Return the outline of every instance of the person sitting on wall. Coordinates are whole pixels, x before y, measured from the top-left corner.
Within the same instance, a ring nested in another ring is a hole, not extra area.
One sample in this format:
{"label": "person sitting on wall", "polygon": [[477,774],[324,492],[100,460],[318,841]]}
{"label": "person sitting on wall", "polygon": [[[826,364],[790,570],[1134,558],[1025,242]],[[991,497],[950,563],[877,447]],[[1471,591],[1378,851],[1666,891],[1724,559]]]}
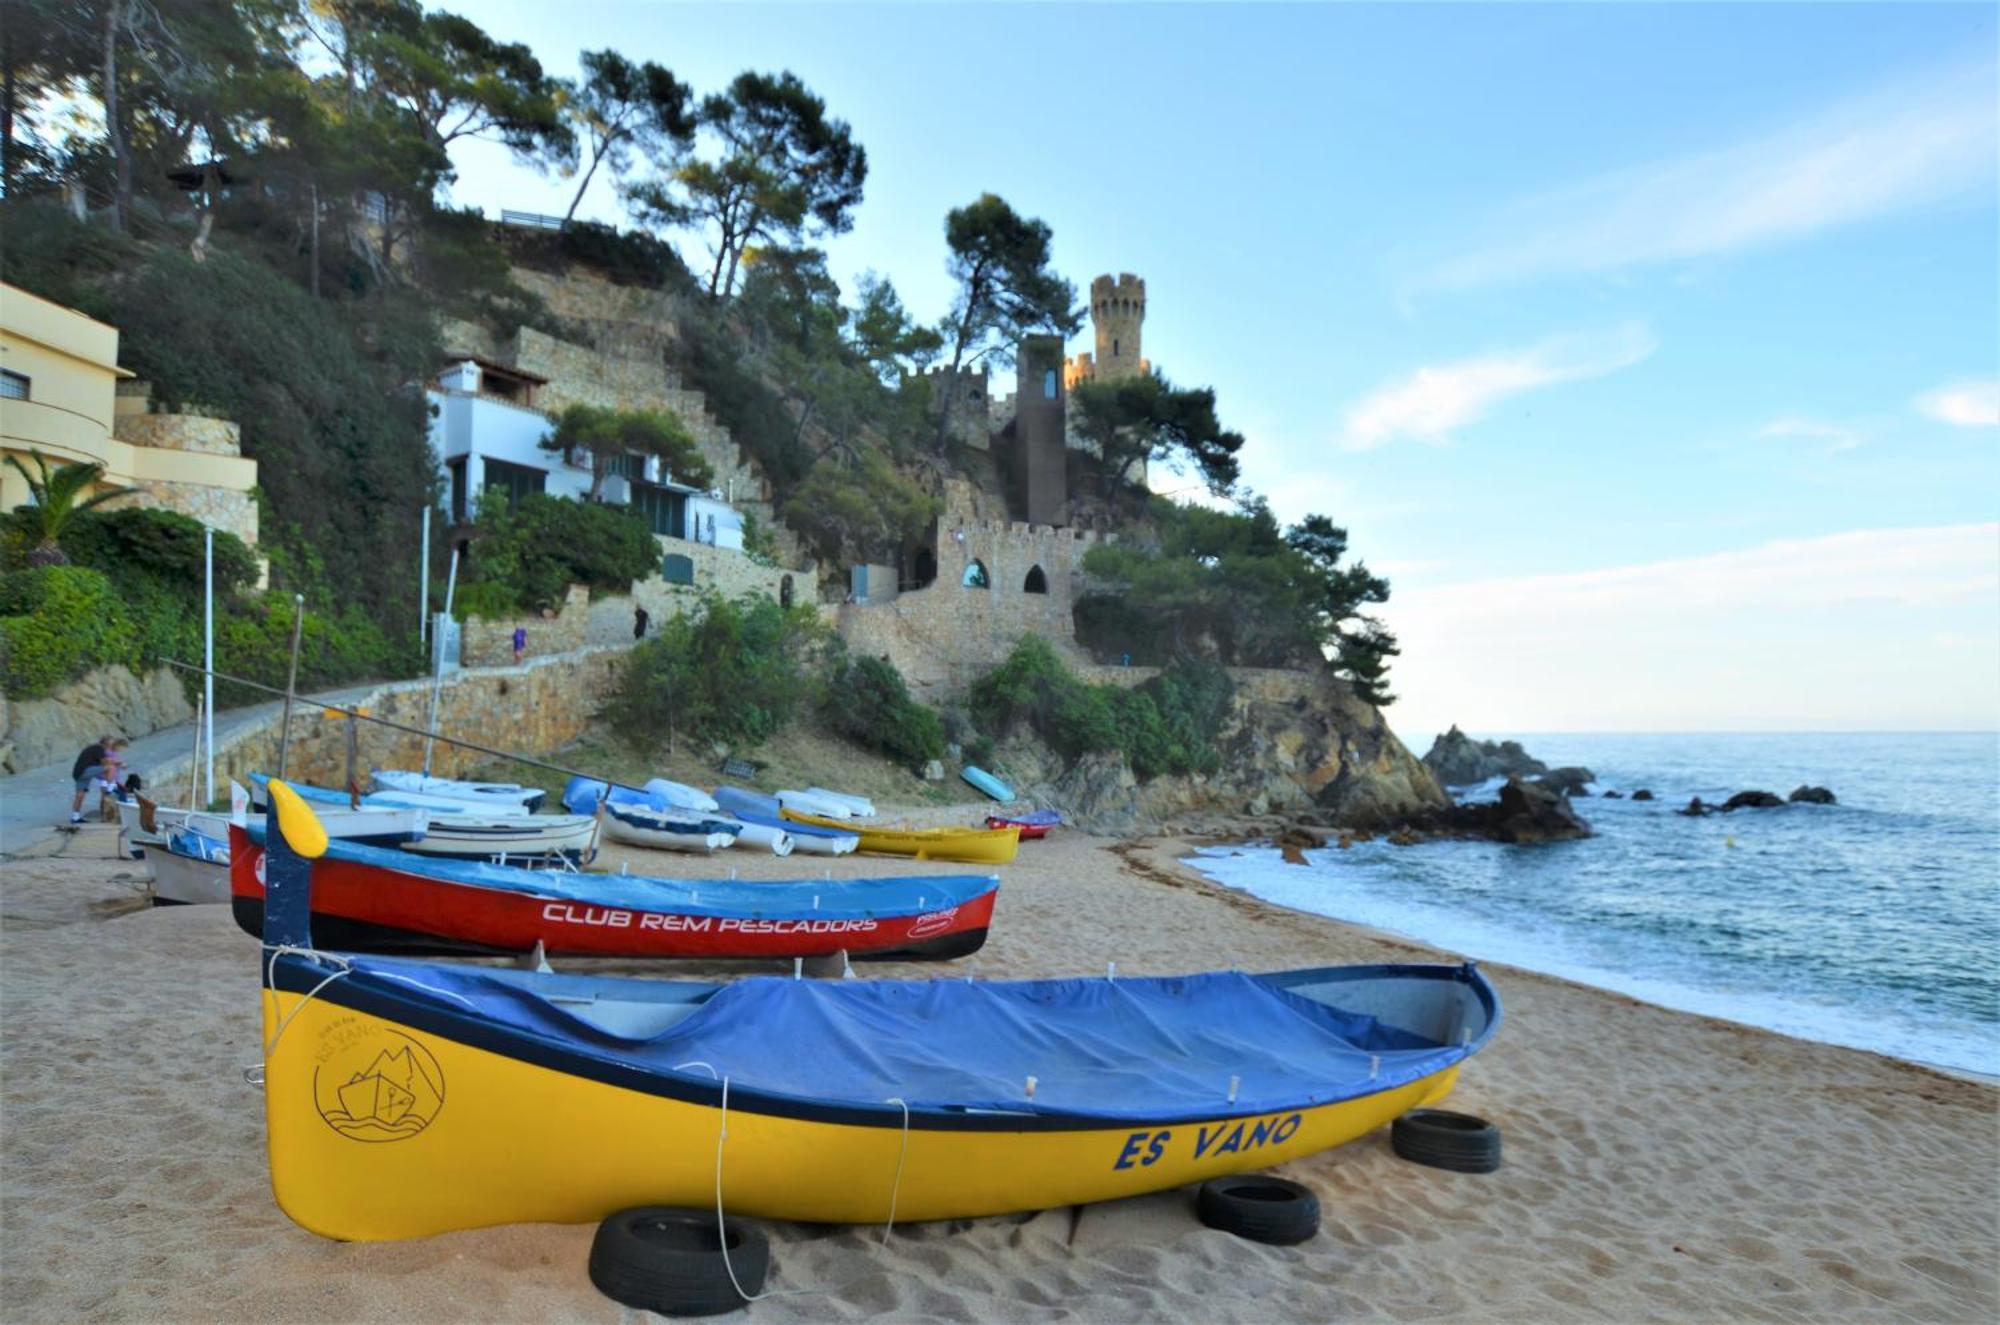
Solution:
{"label": "person sitting on wall", "polygon": [[72,774],[74,793],[69,822],[75,826],[83,822],[82,810],[85,799],[93,788],[116,788],[118,771],[122,761],[121,753],[126,744],[123,738],[105,735],[81,751],[73,763]]}

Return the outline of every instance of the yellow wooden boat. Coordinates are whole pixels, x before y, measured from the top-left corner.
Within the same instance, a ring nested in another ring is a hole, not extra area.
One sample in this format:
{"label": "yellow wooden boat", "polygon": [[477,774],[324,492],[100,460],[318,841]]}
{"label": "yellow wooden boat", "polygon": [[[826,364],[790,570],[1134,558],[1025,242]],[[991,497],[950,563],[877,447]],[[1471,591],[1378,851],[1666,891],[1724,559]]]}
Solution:
{"label": "yellow wooden boat", "polygon": [[1011,863],[1017,855],[1020,835],[1019,825],[996,829],[966,828],[898,829],[871,826],[860,821],[831,819],[784,808],[781,812],[784,820],[856,834],[860,839],[858,851],[923,859],[999,865]]}
{"label": "yellow wooden boat", "polygon": [[309,1230],[344,1240],[398,1239],[505,1222],[587,1222],[632,1205],[669,1204],[796,1220],[854,1223],[969,1217],[1120,1198],[1275,1165],[1354,1139],[1444,1095],[1500,1021],[1496,994],[1472,966],[1367,966],[1248,975],[1017,982],[746,979],[725,986],[548,973],[314,952],[307,929],[315,823],[297,798],[273,794],[278,831],[268,832],[263,1014],[268,1149],[274,1193],[285,1213]]}

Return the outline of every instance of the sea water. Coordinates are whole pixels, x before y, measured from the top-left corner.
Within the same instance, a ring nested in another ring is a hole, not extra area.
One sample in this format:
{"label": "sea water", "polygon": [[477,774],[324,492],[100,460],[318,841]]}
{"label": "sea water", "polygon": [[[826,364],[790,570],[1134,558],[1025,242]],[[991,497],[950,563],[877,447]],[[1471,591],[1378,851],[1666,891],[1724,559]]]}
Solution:
{"label": "sea water", "polygon": [[[1628,798],[1577,797],[1574,804],[1596,833],[1587,840],[1535,846],[1446,841],[1399,848],[1382,841],[1306,852],[1308,867],[1285,864],[1276,850],[1250,847],[1205,849],[1191,862],[1216,881],[1276,904],[1381,928],[1472,957],[1542,971],[1670,1007],[1941,1066],[2000,1076],[2000,735],[1923,734],[1523,734],[1528,751],[1551,765],[1584,765],[1596,772],[1593,794],[1616,788]],[[1840,802],[1689,818],[1676,813],[1695,795],[1713,804],[1744,788],[1788,794],[1801,783],[1831,787]],[[1457,790],[1463,800],[1491,799],[1496,785]],[[1628,799],[1639,787],[1655,792],[1655,802]]]}

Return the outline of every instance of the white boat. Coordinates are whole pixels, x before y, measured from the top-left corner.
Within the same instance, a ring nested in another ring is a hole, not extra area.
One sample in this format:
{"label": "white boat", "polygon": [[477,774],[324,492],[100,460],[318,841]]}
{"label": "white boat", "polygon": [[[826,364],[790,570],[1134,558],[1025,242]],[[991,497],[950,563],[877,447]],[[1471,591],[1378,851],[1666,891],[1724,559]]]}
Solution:
{"label": "white boat", "polygon": [[[227,904],[230,900],[230,854],[225,837],[219,839],[197,828],[182,826],[162,835],[141,833],[144,858],[153,883],[154,905]],[[195,816],[197,822],[226,834],[226,824],[213,816]]]}
{"label": "white boat", "polygon": [[421,840],[403,843],[401,849],[429,856],[469,859],[519,858],[523,862],[564,856],[585,863],[595,854],[596,820],[590,815],[496,815],[432,813],[427,833]]}
{"label": "white boat", "polygon": [[510,783],[471,782],[430,776],[416,771],[376,769],[371,772],[377,791],[440,797],[494,812],[511,812],[506,807],[518,806],[521,812],[535,812],[547,797],[541,789]]}
{"label": "white boat", "polygon": [[644,784],[643,790],[659,798],[669,805],[711,814],[718,812],[720,807],[716,799],[707,792],[693,786],[662,778],[652,778]]}
{"label": "white boat", "polygon": [[[545,815],[501,807],[469,807],[460,802],[444,801],[441,808],[412,804],[442,800],[424,792],[367,793],[360,798],[362,811],[400,810],[421,812],[428,822],[420,840],[397,842],[402,849],[429,856],[482,860],[505,856],[526,862],[563,857],[586,863],[595,854],[597,822],[592,815]],[[348,813],[349,797],[340,792],[299,783],[289,783],[324,820]],[[261,774],[250,775],[257,804],[264,805],[268,782]]]}
{"label": "white boat", "polygon": [[611,840],[635,846],[709,854],[730,846],[738,836],[735,822],[654,810],[642,805],[607,802],[604,807],[604,831]]}
{"label": "white boat", "polygon": [[778,857],[785,857],[793,854],[797,842],[787,829],[761,824],[755,824],[731,819],[739,826],[733,846],[741,849],[763,851]]}
{"label": "white boat", "polygon": [[838,792],[815,786],[807,789],[807,795],[816,796],[828,801],[848,805],[853,818],[877,818],[877,811],[870,799]]}
{"label": "white boat", "polygon": [[776,793],[776,798],[784,809],[821,818],[848,820],[857,817],[853,806],[845,800],[830,798],[818,792],[793,790],[781,790]]}

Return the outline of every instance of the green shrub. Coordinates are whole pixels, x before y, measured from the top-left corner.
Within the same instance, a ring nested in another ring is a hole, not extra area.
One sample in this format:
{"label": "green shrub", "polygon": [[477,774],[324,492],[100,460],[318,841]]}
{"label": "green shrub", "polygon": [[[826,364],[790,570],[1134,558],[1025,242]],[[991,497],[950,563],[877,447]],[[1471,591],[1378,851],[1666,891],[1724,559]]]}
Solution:
{"label": "green shrub", "polygon": [[874,657],[839,657],[830,668],[822,710],[824,720],[834,730],[863,747],[884,752],[915,771],[944,755],[944,726],[937,712],[912,698],[898,670],[887,659]]}
{"label": "green shrub", "polygon": [[453,610],[458,614],[503,617],[560,605],[570,584],[583,584],[593,591],[621,592],[655,572],[659,563],[659,546],[642,519],[620,508],[533,492],[509,502],[503,489],[487,488],[481,495],[475,530]]}
{"label": "green shrub", "polygon": [[[973,713],[983,728],[1004,734],[1025,725],[1055,752],[1073,760],[1091,752],[1120,751],[1142,781],[1163,775],[1212,772],[1220,763],[1211,743],[1228,715],[1234,684],[1220,665],[1179,663],[1137,688],[1087,684],[1070,672],[1043,638],[1027,635],[1003,664],[974,683],[969,694]],[[990,740],[982,753],[967,745],[968,758],[977,763],[991,756]]]}
{"label": "green shrub", "polygon": [[[298,686],[301,691],[360,681],[411,675],[422,667],[412,640],[399,643],[389,637],[359,609],[349,608],[330,615],[307,610],[301,627]],[[218,614],[216,621],[216,670],[270,687],[283,688],[288,674],[296,605],[288,594],[270,593]],[[217,706],[265,701],[271,697],[260,692],[218,682]],[[191,686],[199,683],[191,674]]]}
{"label": "green shrub", "polygon": [[93,569],[76,566],[54,566],[0,574],[0,677],[7,695],[14,699],[40,698],[94,667],[119,663],[135,668],[140,665],[139,634],[106,576]]}
{"label": "green shrub", "polygon": [[748,594],[734,601],[709,594],[699,610],[680,613],[666,620],[651,639],[632,650],[607,717],[636,749],[689,737],[733,747],[753,746],[783,730],[814,697],[814,680],[833,641],[812,607],[783,608],[769,598]]}

